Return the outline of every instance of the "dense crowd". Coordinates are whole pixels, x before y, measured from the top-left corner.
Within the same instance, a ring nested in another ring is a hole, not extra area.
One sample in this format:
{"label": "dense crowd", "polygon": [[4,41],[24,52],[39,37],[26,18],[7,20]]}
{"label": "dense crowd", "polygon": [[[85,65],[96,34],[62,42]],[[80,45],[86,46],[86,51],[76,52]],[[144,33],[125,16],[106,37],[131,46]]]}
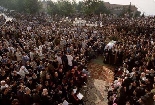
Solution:
{"label": "dense crowd", "polygon": [[118,20],[115,20],[115,22],[111,23],[112,30],[110,31],[117,30],[114,35],[115,35],[116,39],[118,39],[117,43],[114,45],[112,49],[106,49],[104,53],[104,62],[112,65],[116,65],[114,82],[110,87],[108,94],[109,105],[154,105],[155,103],[155,95],[154,91],[155,87],[155,77],[154,79],[155,73],[155,46],[154,48],[155,42],[155,18],[153,17],[143,17],[134,19],[130,18],[122,18]]}
{"label": "dense crowd", "polygon": [[[32,15],[15,13],[12,17],[17,17],[10,21],[7,22],[0,27],[0,78],[0,105],[42,105],[46,103],[48,105],[57,105],[61,103],[65,100],[74,105],[83,104],[82,100],[78,99],[77,95],[82,87],[87,81],[87,77],[89,74],[87,68],[87,64],[90,60],[95,58],[99,55],[103,55],[103,62],[117,67],[115,70],[115,80],[108,94],[109,105],[147,105],[146,100],[149,105],[153,105],[154,99],[155,99],[154,92],[155,87],[154,83],[155,67],[155,49],[154,45],[155,25],[155,21],[154,17],[143,17],[137,18],[121,17],[117,17],[113,15],[103,15],[103,18],[95,16],[86,19],[90,23],[95,21],[99,26],[84,26],[74,25],[66,20],[65,21],[61,18],[57,18],[53,19],[45,14]],[[112,40],[117,40],[116,44],[111,48],[104,49],[107,43]],[[72,91],[77,88],[76,92]],[[102,21],[102,26],[99,25]]]}
{"label": "dense crowd", "polygon": [[16,17],[11,21],[5,22],[5,24],[1,25],[0,30],[0,68],[0,105],[45,105],[57,105],[61,103],[66,101],[74,105],[82,105],[84,101],[77,96],[79,92],[82,87],[87,81],[87,76],[89,76],[89,72],[87,70],[87,63],[92,59],[96,57],[96,50],[100,50],[101,55],[103,50],[102,46],[103,44],[101,40],[103,36],[101,31],[98,35],[99,30],[98,28],[90,27],[84,27],[74,26],[70,23],[63,20],[56,19],[56,21],[50,18],[45,14],[39,14],[34,16],[25,14],[14,13],[12,17]]}
{"label": "dense crowd", "polygon": [[4,16],[0,14],[0,25],[3,25],[5,21],[5,17]]}

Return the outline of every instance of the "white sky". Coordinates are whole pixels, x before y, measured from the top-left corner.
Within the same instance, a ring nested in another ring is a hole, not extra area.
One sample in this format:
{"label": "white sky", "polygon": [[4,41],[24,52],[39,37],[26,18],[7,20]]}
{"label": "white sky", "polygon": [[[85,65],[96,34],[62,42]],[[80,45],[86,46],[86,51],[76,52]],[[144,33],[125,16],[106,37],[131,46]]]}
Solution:
{"label": "white sky", "polygon": [[[102,1],[109,2],[112,4],[124,4],[129,5],[131,1],[131,4],[136,6],[137,8],[138,6],[138,10],[142,12],[140,13],[144,13],[146,15],[155,15],[155,0],[104,0]],[[75,0],[78,1],[84,1],[82,0]],[[52,1],[56,1],[58,0],[54,0]],[[71,1],[73,0],[69,0]]]}

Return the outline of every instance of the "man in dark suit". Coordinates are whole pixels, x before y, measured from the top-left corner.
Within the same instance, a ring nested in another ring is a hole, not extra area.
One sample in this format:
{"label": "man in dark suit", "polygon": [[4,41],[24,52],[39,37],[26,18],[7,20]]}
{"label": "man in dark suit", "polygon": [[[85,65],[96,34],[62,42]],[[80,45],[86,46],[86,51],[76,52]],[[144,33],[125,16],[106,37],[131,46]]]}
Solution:
{"label": "man in dark suit", "polygon": [[153,95],[153,104],[151,105],[155,105],[155,95]]}
{"label": "man in dark suit", "polygon": [[25,94],[23,96],[24,101],[24,105],[31,105],[33,102],[32,98],[30,92],[31,94],[31,90],[27,87],[25,89]]}

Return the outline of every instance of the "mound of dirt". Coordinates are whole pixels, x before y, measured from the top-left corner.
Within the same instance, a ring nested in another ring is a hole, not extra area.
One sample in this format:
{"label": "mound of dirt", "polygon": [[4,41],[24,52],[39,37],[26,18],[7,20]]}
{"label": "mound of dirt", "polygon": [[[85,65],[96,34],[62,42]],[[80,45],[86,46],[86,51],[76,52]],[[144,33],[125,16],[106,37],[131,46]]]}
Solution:
{"label": "mound of dirt", "polygon": [[81,93],[85,94],[84,95],[84,104],[87,105],[107,105],[107,91],[104,90],[106,90],[106,86],[107,86],[113,82],[114,77],[114,73],[112,72],[114,68],[112,67],[102,65],[104,64],[100,64],[93,62],[92,62],[88,64],[88,69],[91,75],[88,79],[87,86],[83,88]]}
{"label": "mound of dirt", "polygon": [[95,63],[90,63],[88,66],[88,70],[90,71],[91,75],[91,76],[93,79],[97,79],[111,82],[113,81],[114,76],[113,69],[115,68],[110,67]]}

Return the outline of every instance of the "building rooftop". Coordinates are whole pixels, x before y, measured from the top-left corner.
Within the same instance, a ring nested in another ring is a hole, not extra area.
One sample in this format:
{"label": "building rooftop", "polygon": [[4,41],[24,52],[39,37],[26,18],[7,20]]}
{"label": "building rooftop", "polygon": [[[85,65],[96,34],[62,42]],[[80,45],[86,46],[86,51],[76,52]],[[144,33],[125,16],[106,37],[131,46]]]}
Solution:
{"label": "building rooftop", "polygon": [[[111,4],[108,2],[104,2],[105,5],[107,9],[122,8],[128,8],[130,5],[131,4],[127,5],[115,4]],[[131,10],[137,10],[138,9],[135,5],[131,5]]]}

